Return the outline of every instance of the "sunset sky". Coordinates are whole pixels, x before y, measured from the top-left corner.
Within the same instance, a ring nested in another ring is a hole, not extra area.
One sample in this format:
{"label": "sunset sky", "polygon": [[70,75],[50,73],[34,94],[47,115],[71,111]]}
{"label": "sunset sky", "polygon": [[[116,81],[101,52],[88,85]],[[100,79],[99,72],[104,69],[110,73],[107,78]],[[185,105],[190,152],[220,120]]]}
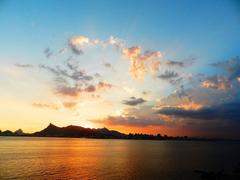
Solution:
{"label": "sunset sky", "polygon": [[59,126],[76,125],[94,128],[105,127],[127,133],[143,133],[213,137],[240,137],[240,31],[240,4],[233,0],[174,1],[160,0],[105,0],[70,1],[48,0],[35,1],[31,0],[0,0],[0,130],[13,130],[21,128],[26,132],[33,132],[45,128],[50,122]]}

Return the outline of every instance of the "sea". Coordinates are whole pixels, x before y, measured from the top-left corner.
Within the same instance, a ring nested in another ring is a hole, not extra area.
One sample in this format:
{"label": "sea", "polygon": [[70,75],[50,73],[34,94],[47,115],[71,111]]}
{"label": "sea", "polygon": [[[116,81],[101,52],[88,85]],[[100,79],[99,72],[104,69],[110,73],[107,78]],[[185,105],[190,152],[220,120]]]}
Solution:
{"label": "sea", "polygon": [[153,140],[128,140],[106,139],[63,138],[15,137],[0,137],[0,179],[3,180],[63,180],[92,180],[96,179],[105,180],[146,180],[150,179],[169,180],[173,180],[218,179],[236,179],[239,177],[240,159],[240,141],[171,141],[165,140],[161,141]]}

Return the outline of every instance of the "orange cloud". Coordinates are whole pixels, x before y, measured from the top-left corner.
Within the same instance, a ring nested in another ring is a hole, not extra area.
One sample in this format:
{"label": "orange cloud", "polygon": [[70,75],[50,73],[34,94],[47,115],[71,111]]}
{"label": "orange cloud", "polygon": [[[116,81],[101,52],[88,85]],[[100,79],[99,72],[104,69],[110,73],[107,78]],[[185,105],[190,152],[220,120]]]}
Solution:
{"label": "orange cloud", "polygon": [[77,102],[64,102],[63,105],[64,107],[70,109],[74,108],[77,104]]}
{"label": "orange cloud", "polygon": [[72,37],[69,41],[70,44],[74,46],[78,45],[82,45],[90,43],[89,42],[89,38],[84,36],[74,36],[76,37]]}
{"label": "orange cloud", "polygon": [[143,52],[141,48],[142,47],[137,46],[129,47],[129,48],[125,45],[124,41],[116,37],[110,36],[110,37],[107,41],[103,41],[96,39],[89,39],[88,37],[82,36],[74,36],[76,37],[72,37],[69,41],[68,44],[70,48],[74,54],[79,55],[83,54],[83,52],[82,47],[88,45],[99,46],[103,46],[110,45],[114,47],[126,58],[130,60],[131,64],[129,70],[131,76],[135,79],[142,80],[144,79],[144,75],[149,72],[149,73],[154,74],[159,70],[160,63],[160,59],[162,55],[160,51],[147,51]]}
{"label": "orange cloud", "polygon": [[137,46],[134,47],[127,48],[123,48],[122,50],[122,53],[126,58],[130,60],[131,63],[129,71],[131,75],[134,79],[142,80],[144,79],[144,75],[148,72],[155,74],[159,69],[160,62],[159,60],[162,56],[160,52],[158,51],[145,51],[143,54],[141,48]]}
{"label": "orange cloud", "polygon": [[175,107],[180,108],[186,110],[197,110],[202,108],[204,106],[201,104],[193,102],[189,102],[189,103],[180,104]]}
{"label": "orange cloud", "polygon": [[165,124],[165,121],[162,120],[158,118],[150,119],[150,117],[145,117],[147,118],[141,117],[129,116],[125,116],[121,115],[123,116],[109,116],[99,120],[91,120],[92,122],[107,125],[115,125],[128,126],[139,127],[156,126],[160,126]]}
{"label": "orange cloud", "polygon": [[36,102],[32,104],[33,107],[40,108],[47,108],[57,110],[59,110],[59,108],[56,104],[52,104],[40,103]]}
{"label": "orange cloud", "polygon": [[137,47],[123,48],[122,52],[123,54],[124,55],[131,60],[133,60],[139,56],[141,52],[141,48],[136,46]]}
{"label": "orange cloud", "polygon": [[201,85],[202,87],[207,88],[211,88],[219,90],[227,90],[231,88],[232,86],[229,80],[223,77],[220,77],[214,76],[208,79],[203,81]]}

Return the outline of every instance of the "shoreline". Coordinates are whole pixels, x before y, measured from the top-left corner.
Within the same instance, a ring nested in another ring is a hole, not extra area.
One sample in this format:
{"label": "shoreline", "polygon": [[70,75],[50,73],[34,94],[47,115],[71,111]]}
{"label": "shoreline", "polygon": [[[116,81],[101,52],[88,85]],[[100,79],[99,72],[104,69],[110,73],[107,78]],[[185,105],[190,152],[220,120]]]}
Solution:
{"label": "shoreline", "polygon": [[41,136],[23,135],[0,135],[0,137],[16,137],[33,138],[54,138],[65,139],[63,138],[70,139],[78,139],[101,140],[128,140],[151,141],[178,141],[178,142],[182,141],[187,142],[185,141],[202,142],[240,142],[240,140],[238,139],[215,139],[193,138],[184,139],[178,138],[154,139],[146,139],[128,138],[106,138],[88,137],[77,137],[59,136]]}

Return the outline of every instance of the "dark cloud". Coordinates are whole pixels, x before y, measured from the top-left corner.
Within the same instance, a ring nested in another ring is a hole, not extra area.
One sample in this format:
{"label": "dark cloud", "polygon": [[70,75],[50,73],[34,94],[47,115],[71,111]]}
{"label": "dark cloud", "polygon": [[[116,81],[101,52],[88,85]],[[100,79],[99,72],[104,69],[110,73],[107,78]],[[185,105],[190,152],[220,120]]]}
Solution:
{"label": "dark cloud", "polygon": [[34,66],[30,64],[17,64],[19,63],[15,64],[16,67],[25,68],[33,68]]}
{"label": "dark cloud", "polygon": [[184,86],[185,85],[181,85],[175,92],[174,94],[179,98],[181,99],[186,98],[190,100],[191,100],[192,97],[191,96],[188,91],[187,92]]}
{"label": "dark cloud", "polygon": [[112,65],[110,63],[106,62],[105,64],[104,62],[104,66],[107,68],[112,68]]}
{"label": "dark cloud", "polygon": [[208,120],[230,120],[240,122],[239,120],[240,114],[240,102],[231,102],[233,103],[224,104],[216,106],[208,107],[204,107],[197,110],[186,110],[184,109],[171,107],[165,108],[160,109],[160,110],[156,112],[160,114],[175,116],[178,117],[195,119]]}
{"label": "dark cloud", "polygon": [[57,76],[60,77],[62,77],[69,78],[76,81],[89,81],[93,80],[93,77],[89,75],[88,75],[82,70],[80,70],[77,68],[70,66],[69,63],[67,64],[68,70],[66,69],[61,69],[61,67],[57,66],[54,68],[52,68],[52,67],[40,64],[39,67],[43,69],[45,69]]}
{"label": "dark cloud", "polygon": [[173,71],[167,70],[162,74],[158,75],[158,78],[162,79],[167,80],[175,78],[179,76],[178,73],[177,73]]}
{"label": "dark cloud", "polygon": [[240,87],[240,83],[236,82],[235,82],[232,87],[232,88],[226,91],[217,90],[213,88],[205,88],[197,86],[192,87],[186,86],[188,87],[181,86],[168,96],[164,98],[162,98],[160,103],[159,104],[170,106],[176,106],[179,104],[183,104],[188,102],[192,102],[192,101],[203,105],[204,106],[214,106],[216,105],[230,103],[237,99],[236,98],[240,99],[240,93],[239,89]]}
{"label": "dark cloud", "polygon": [[47,58],[51,58],[53,54],[53,52],[54,51],[50,50],[50,48],[47,48],[43,51],[44,53]]}
{"label": "dark cloud", "polygon": [[127,105],[134,106],[141,104],[147,101],[142,98],[131,97],[129,98],[131,99],[122,101],[122,103]]}
{"label": "dark cloud", "polygon": [[91,120],[90,121],[94,123],[98,123],[106,125],[114,125],[119,126],[117,125],[124,126],[142,127],[153,126],[160,126],[164,125],[167,126],[171,126],[175,124],[173,123],[175,122],[164,119],[164,117],[156,113],[155,112],[155,111],[151,105],[147,105],[145,106],[143,105],[137,108],[133,107],[127,108],[123,110],[121,115],[113,116],[108,116],[104,118]]}
{"label": "dark cloud", "polygon": [[166,63],[166,65],[170,66],[174,66],[181,67],[191,66],[197,58],[195,57],[190,57],[182,61],[167,60]]}
{"label": "dark cloud", "polygon": [[90,44],[90,41],[88,37],[82,36],[73,36],[75,37],[71,37],[68,42],[68,45],[71,50],[75,55],[79,55],[83,54],[83,52],[82,47],[86,45]]}
{"label": "dark cloud", "polygon": [[79,55],[83,54],[83,50],[76,46],[71,44],[69,44],[69,46],[72,52],[73,53],[77,55]]}
{"label": "dark cloud", "polygon": [[181,84],[184,80],[190,80],[186,78],[188,77],[180,77],[180,76],[177,72],[169,70],[166,70],[165,72],[159,75],[158,74],[158,78],[169,82],[169,83],[173,85],[177,85]]}
{"label": "dark cloud", "polygon": [[179,61],[175,61],[170,60],[166,61],[166,64],[170,66],[176,66],[183,67],[184,65],[184,63]]}
{"label": "dark cloud", "polygon": [[169,82],[170,83],[173,85],[178,85],[185,79],[182,77],[181,77],[174,79],[170,79]]}
{"label": "dark cloud", "polygon": [[229,74],[229,80],[232,80],[237,78],[240,77],[240,59],[239,57],[235,57],[233,58],[232,58],[226,61],[216,63],[210,64],[214,67],[221,68],[228,72]]}
{"label": "dark cloud", "polygon": [[67,96],[71,96],[76,97],[80,95],[82,93],[94,93],[97,91],[102,90],[106,90],[112,88],[112,85],[109,83],[101,81],[97,82],[96,83],[96,79],[93,78],[97,76],[94,76],[88,75],[85,71],[79,68],[80,66],[77,61],[71,58],[70,58],[65,61],[65,62],[64,66],[59,67],[61,66],[52,67],[45,65],[39,65],[39,69],[44,69],[54,75],[55,81],[55,93]]}
{"label": "dark cloud", "polygon": [[77,61],[71,59],[67,61],[66,64],[70,71],[71,69],[72,73],[70,74],[66,73],[66,76],[75,80],[83,80],[90,81],[94,78],[91,76],[86,74],[84,70],[80,69],[79,70],[79,65]]}

